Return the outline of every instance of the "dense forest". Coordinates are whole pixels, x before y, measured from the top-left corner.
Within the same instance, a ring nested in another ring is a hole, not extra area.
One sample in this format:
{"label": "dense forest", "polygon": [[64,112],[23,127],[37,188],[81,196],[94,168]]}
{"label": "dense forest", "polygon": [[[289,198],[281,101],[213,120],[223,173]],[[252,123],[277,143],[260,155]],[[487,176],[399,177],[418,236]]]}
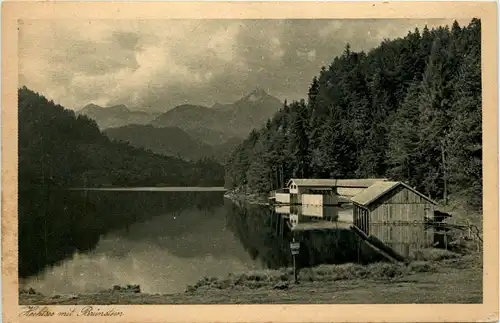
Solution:
{"label": "dense forest", "polygon": [[130,124],[122,127],[112,128],[108,128],[103,131],[110,139],[126,142],[134,147],[147,149],[153,152],[161,155],[178,157],[189,161],[193,161],[205,159],[212,159],[222,164],[236,145],[240,143],[240,139],[236,138],[228,140],[219,139],[219,144],[210,144],[201,139],[199,139],[192,135],[192,132],[188,132],[177,127],[156,127],[149,125]]}
{"label": "dense forest", "polygon": [[111,140],[101,132],[94,121],[83,115],[77,115],[71,111],[24,87],[18,90],[19,120],[19,185],[21,190],[36,186],[74,187],[107,186],[200,185],[219,186],[223,184],[224,169],[219,163],[206,159],[195,162],[188,162],[178,158],[162,156],[147,150],[132,147],[128,144]]}
{"label": "dense forest", "polygon": [[377,47],[365,53],[352,51],[348,43],[341,55],[335,58],[329,67],[323,67],[310,86],[307,99],[284,104],[283,108],[271,118],[263,128],[254,131],[234,152],[227,163],[225,180],[227,188],[244,187],[252,191],[265,192],[283,185],[287,179],[294,177],[327,178],[350,178],[383,177],[406,182],[428,195],[446,202],[449,198],[464,199],[471,207],[480,208],[482,199],[481,29],[480,20],[474,18],[467,27],[462,27],[455,21],[452,26],[410,31],[405,37],[392,40],[385,40]]}

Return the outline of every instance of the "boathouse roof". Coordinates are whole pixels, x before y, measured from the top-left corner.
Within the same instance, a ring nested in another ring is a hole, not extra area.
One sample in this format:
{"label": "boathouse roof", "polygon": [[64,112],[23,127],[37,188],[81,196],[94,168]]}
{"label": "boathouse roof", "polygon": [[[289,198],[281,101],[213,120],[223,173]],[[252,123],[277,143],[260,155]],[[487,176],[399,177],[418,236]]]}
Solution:
{"label": "boathouse roof", "polygon": [[288,185],[292,182],[298,186],[321,187],[356,187],[365,188],[369,187],[374,184],[381,181],[385,181],[388,180],[383,178],[379,179],[372,178],[374,179],[305,179],[293,178],[289,180]]}
{"label": "boathouse roof", "polygon": [[402,182],[388,181],[379,181],[370,186],[351,198],[351,201],[358,204],[363,206],[367,206],[374,202],[383,196],[397,187],[402,186],[420,196],[431,203],[436,205],[437,203],[428,197],[421,193],[416,190],[410,186]]}

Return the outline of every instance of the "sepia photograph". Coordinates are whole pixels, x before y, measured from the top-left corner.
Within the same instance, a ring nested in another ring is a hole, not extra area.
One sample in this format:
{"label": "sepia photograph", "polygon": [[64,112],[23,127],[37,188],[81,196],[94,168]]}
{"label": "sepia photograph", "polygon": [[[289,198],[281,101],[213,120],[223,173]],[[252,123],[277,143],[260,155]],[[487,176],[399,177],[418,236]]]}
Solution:
{"label": "sepia photograph", "polygon": [[[483,22],[480,16],[464,15],[448,18],[243,18],[225,17],[143,19],[106,17],[73,19],[27,18],[17,19],[17,121],[17,172],[16,244],[19,317],[52,316],[122,317],[123,311],[106,305],[293,304],[484,304],[485,177],[489,176],[484,169],[484,139]],[[72,305],[65,311],[50,309],[55,305]]]}

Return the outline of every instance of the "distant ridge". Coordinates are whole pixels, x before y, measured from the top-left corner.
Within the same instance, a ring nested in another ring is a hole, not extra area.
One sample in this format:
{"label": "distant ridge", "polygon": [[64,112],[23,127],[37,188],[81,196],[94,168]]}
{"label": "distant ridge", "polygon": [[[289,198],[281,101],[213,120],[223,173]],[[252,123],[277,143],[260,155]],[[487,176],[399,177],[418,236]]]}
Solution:
{"label": "distant ridge", "polygon": [[261,88],[256,88],[245,96],[233,103],[229,104],[216,103],[210,108],[198,105],[181,105],[158,116],[152,123],[156,127],[168,127],[177,126],[189,132],[190,130],[203,128],[213,132],[224,133],[227,138],[232,137],[244,137],[249,134],[252,129],[260,127],[283,106],[280,100],[270,95]]}
{"label": "distant ridge", "polygon": [[128,107],[123,104],[116,105],[105,108],[92,103],[87,105],[77,112],[77,114],[82,114],[94,119],[101,130],[113,127],[118,127],[130,124],[149,124],[155,117],[155,115],[140,111],[131,111]]}

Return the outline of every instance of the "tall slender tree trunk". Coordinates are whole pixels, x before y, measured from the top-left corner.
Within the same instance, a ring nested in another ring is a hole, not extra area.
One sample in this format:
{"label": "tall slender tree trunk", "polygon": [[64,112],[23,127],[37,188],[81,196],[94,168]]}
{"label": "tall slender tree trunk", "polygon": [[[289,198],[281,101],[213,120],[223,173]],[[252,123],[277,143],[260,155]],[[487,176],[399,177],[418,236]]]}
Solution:
{"label": "tall slender tree trunk", "polygon": [[447,198],[448,200],[447,191],[447,176],[448,176],[446,167],[445,152],[445,148],[444,139],[441,143],[441,155],[442,159],[443,179],[443,186],[444,184],[443,191],[443,196],[444,204],[447,205]]}
{"label": "tall slender tree trunk", "polygon": [[277,189],[281,188],[280,187],[279,178],[279,169],[276,167],[274,170],[274,174],[275,178],[273,179],[274,181],[274,183]]}
{"label": "tall slender tree trunk", "polygon": [[284,172],[283,165],[281,162],[280,166],[281,178],[281,187],[284,187],[285,186],[284,179]]}

